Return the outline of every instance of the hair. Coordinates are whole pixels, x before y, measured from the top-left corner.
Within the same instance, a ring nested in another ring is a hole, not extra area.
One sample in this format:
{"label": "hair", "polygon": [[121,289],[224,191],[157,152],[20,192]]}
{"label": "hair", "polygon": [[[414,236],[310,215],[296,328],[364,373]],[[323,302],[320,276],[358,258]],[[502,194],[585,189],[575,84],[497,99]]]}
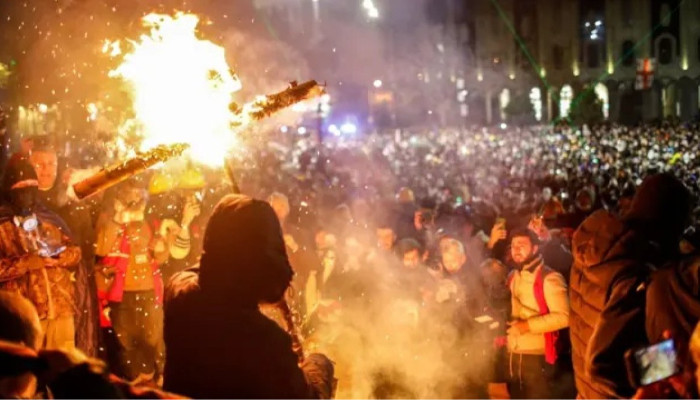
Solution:
{"label": "hair", "polygon": [[526,237],[530,239],[532,245],[539,245],[539,239],[535,233],[528,228],[524,228],[522,227],[520,228],[513,229],[510,235],[510,241],[517,237]]}
{"label": "hair", "polygon": [[41,135],[33,137],[33,143],[32,152],[56,152],[56,148],[52,139],[49,135]]}
{"label": "hair", "polygon": [[37,350],[41,343],[42,335],[42,331],[38,315],[34,305],[27,299],[17,293],[6,291],[0,291],[0,340],[21,344]]}
{"label": "hair", "polygon": [[459,240],[452,238],[447,238],[442,240],[440,244],[440,248],[441,254],[451,250],[456,250],[462,254],[466,254],[464,246]]}
{"label": "hair", "polygon": [[399,241],[397,245],[398,252],[400,255],[404,255],[410,252],[415,251],[421,251],[422,247],[419,242],[412,238],[404,238]]}

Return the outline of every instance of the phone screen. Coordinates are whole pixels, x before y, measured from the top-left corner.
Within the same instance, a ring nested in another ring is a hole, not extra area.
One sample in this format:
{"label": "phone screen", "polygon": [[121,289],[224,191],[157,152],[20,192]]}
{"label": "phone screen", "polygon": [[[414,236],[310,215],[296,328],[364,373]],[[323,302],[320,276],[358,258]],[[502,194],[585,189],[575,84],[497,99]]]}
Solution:
{"label": "phone screen", "polygon": [[679,368],[677,362],[677,356],[673,340],[669,339],[648,347],[643,348],[635,351],[634,356],[637,367],[637,375],[639,378],[639,383],[643,386],[665,379],[679,372]]}

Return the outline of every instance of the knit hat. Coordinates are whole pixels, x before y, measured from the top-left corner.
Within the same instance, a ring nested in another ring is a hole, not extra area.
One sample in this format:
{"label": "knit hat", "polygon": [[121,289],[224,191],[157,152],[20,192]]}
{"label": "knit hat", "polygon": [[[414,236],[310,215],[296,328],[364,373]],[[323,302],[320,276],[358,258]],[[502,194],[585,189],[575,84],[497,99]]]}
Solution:
{"label": "knit hat", "polygon": [[633,224],[642,224],[647,227],[660,232],[680,235],[690,222],[690,216],[693,204],[692,195],[682,182],[673,175],[668,173],[651,175],[645,179],[634,196],[630,210],[623,218],[625,222]]}

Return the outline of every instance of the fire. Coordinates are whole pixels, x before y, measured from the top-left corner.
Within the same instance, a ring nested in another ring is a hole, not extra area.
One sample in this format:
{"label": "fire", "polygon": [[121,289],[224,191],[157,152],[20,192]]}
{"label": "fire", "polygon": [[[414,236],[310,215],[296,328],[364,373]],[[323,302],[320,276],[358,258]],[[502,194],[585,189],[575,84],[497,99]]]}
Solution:
{"label": "fire", "polygon": [[235,137],[232,124],[241,122],[230,109],[233,94],[241,89],[241,82],[226,62],[224,48],[197,36],[199,19],[196,15],[179,12],[173,16],[153,13],[145,16],[141,22],[149,31],[137,40],[129,41],[128,50],[123,49],[120,42],[106,42],[102,51],[113,57],[121,57],[121,64],[110,73],[110,77],[121,78],[127,83],[132,96],[135,121],[126,121],[121,128],[122,133],[132,128],[141,139],[140,151],[163,144],[188,143],[191,147],[188,153],[195,160],[212,166],[221,165],[227,151],[235,145]]}

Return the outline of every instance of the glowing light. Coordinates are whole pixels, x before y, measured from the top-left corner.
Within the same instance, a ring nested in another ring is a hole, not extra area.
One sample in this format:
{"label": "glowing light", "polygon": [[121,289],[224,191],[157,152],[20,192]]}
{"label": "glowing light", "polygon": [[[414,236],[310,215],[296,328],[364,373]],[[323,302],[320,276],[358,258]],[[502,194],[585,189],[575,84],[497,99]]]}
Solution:
{"label": "glowing light", "polygon": [[332,124],[328,127],[328,131],[334,135],[336,136],[340,136],[341,134],[341,132],[336,125]]}
{"label": "glowing light", "polygon": [[383,82],[381,80],[377,79],[375,81],[374,79],[373,86],[376,88],[381,88],[383,84]]}
{"label": "glowing light", "polygon": [[478,72],[477,75],[477,80],[481,82],[482,80],[483,82],[483,74],[482,72]]}
{"label": "glowing light", "polygon": [[606,120],[609,116],[609,93],[607,88],[603,83],[598,83],[594,88],[595,93],[597,97],[601,100],[602,106],[602,112]]}
{"label": "glowing light", "polygon": [[306,128],[302,126],[297,129],[297,133],[300,135],[303,135],[307,133],[307,129]]}
{"label": "glowing light", "polygon": [[535,113],[535,119],[540,122],[542,118],[542,112],[543,106],[541,90],[539,87],[533,87],[530,92],[529,97],[534,109]]}
{"label": "glowing light", "polygon": [[38,108],[39,112],[43,114],[47,113],[48,109],[48,106],[45,104],[38,104]]}
{"label": "glowing light", "polygon": [[575,61],[574,60],[573,67],[573,75],[577,77],[579,76],[580,72],[578,63]]}
{"label": "glowing light", "polygon": [[501,123],[500,126],[501,129],[504,130],[507,128],[507,124],[505,123]]}
{"label": "glowing light", "polygon": [[287,126],[282,126],[281,125],[280,130],[283,133],[287,133],[288,131],[289,130]]}
{"label": "glowing light", "polygon": [[509,77],[511,80],[515,80],[516,76],[514,73],[511,73],[510,72]]}
{"label": "glowing light", "polygon": [[88,114],[88,120],[91,121],[95,121],[97,118],[98,112],[98,108],[95,103],[89,103],[86,107]]}
{"label": "glowing light", "polygon": [[573,99],[573,90],[571,86],[567,84],[563,86],[560,92],[560,117],[564,118],[568,117],[570,110],[571,103]]}
{"label": "glowing light", "polygon": [[341,132],[347,134],[353,134],[357,132],[357,127],[354,123],[347,122],[340,126],[340,128]]}
{"label": "glowing light", "polygon": [[687,69],[688,71],[689,65],[687,51],[685,51],[682,57],[681,66],[682,70],[686,71]]}
{"label": "glowing light", "polygon": [[363,0],[362,5],[362,6],[365,10],[369,18],[374,19],[379,18],[379,11],[372,0]]}
{"label": "glowing light", "polygon": [[[164,144],[183,142],[191,145],[189,153],[193,159],[211,165],[222,164],[225,154],[236,143],[231,124],[236,120],[229,107],[232,102],[232,95],[242,87],[240,81],[227,64],[223,48],[209,41],[198,38],[196,32],[199,19],[196,15],[179,12],[173,16],[160,14],[147,14],[141,21],[150,33],[141,35],[137,41],[129,41],[130,50],[123,53],[121,63],[109,76],[123,79],[128,85],[133,102],[134,121],[130,121],[134,133],[143,139],[140,145],[142,150]],[[115,53],[114,44],[106,47],[111,53]],[[121,128],[122,134],[126,134],[127,124]]]}

